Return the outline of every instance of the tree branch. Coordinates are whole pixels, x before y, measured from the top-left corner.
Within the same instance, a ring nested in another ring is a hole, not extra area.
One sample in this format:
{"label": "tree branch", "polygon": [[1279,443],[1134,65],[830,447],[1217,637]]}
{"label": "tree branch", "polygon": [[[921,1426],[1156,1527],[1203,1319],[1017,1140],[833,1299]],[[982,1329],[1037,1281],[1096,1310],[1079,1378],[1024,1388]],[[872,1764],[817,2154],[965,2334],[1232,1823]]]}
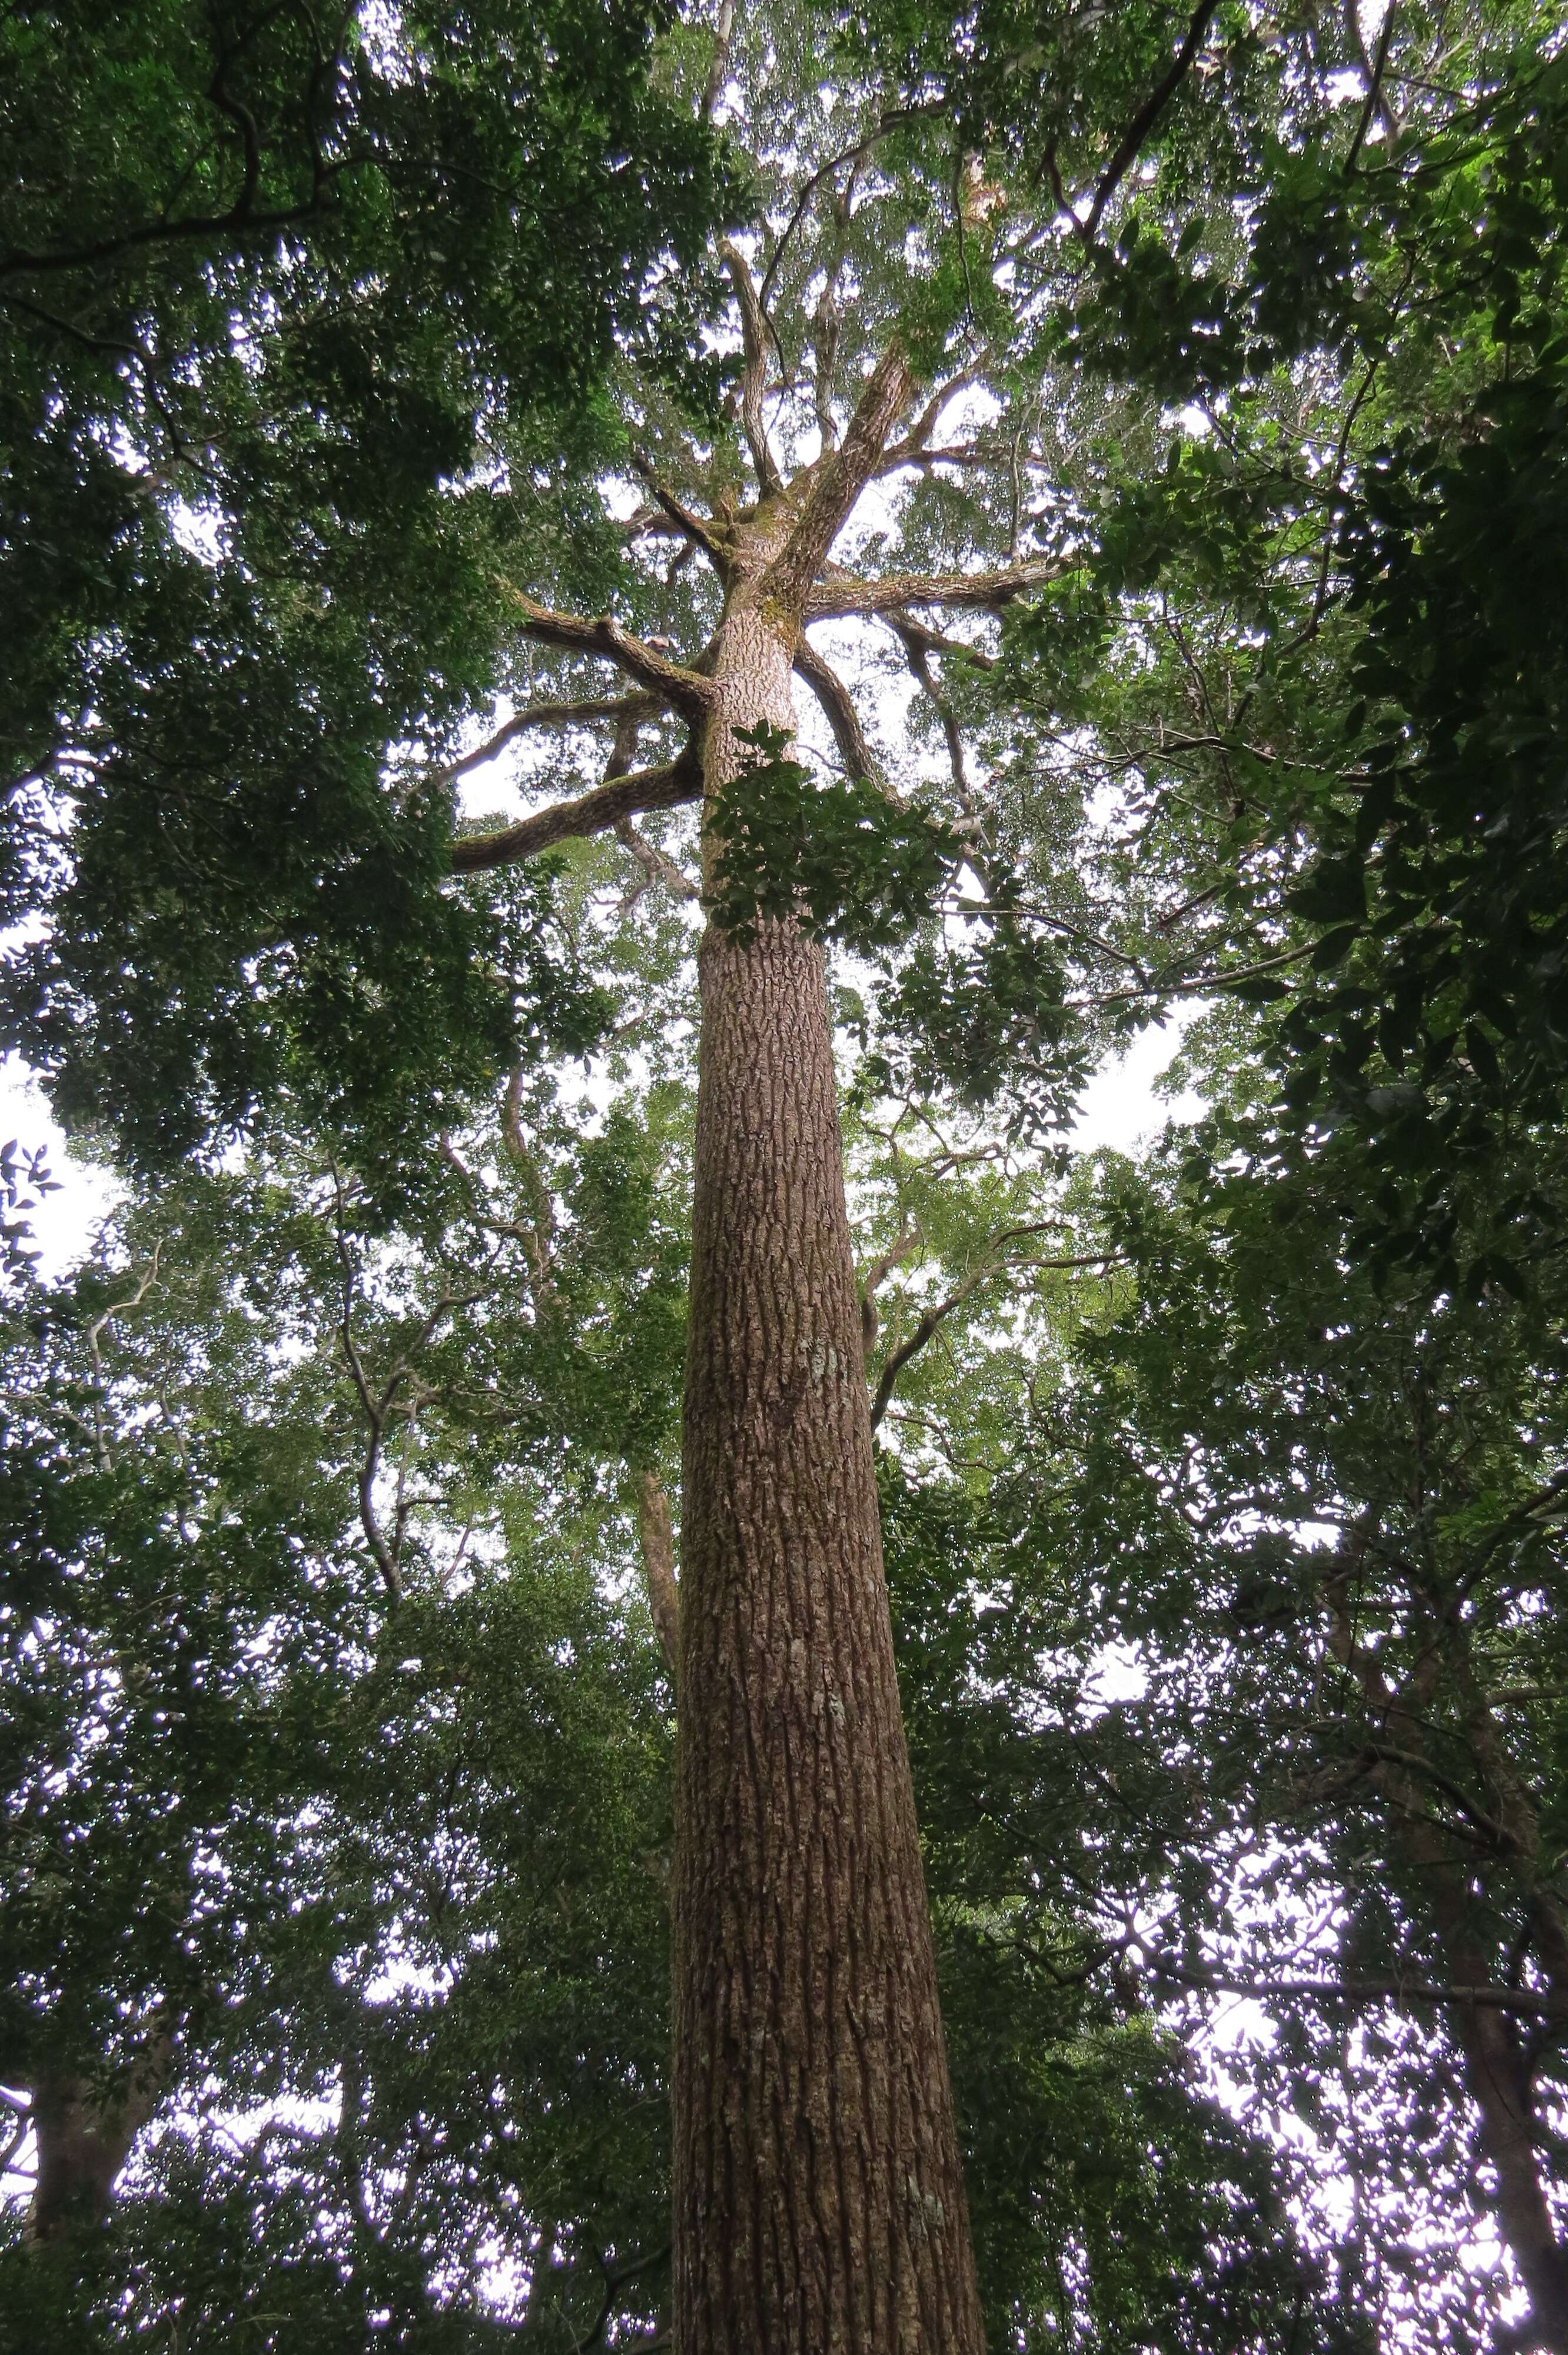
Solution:
{"label": "tree branch", "polygon": [[1478,2006],[1537,2016],[1562,2016],[1568,2009],[1568,1999],[1549,1990],[1539,1992],[1487,1986],[1449,1986],[1426,1981],[1375,1980],[1268,1980],[1178,1964],[1143,1948],[1148,1968],[1156,1978],[1199,1990],[1253,1997],[1262,2000],[1279,1998],[1304,1998],[1337,2004],[1356,2005],[1389,2000],[1426,2005]]}
{"label": "tree branch", "polygon": [[957,608],[1001,608],[1030,589],[1057,578],[1066,569],[1063,559],[1040,557],[1017,565],[978,572],[927,575],[895,575],[870,581],[832,570],[807,593],[805,621],[886,613],[901,606],[943,605]]}
{"label": "tree branch", "polygon": [[865,383],[840,447],[817,460],[801,512],[781,553],[768,569],[766,588],[790,613],[801,613],[833,541],[875,468],[891,429],[911,395],[915,380],[899,338],[895,334]]}
{"label": "tree branch", "polygon": [[651,719],[667,708],[663,698],[647,689],[625,697],[551,701],[530,705],[515,714],[486,741],[440,772],[440,782],[450,783],[494,757],[519,736],[532,730],[567,729],[608,720],[619,723],[624,716]]}
{"label": "tree branch", "polygon": [[699,122],[705,126],[710,123],[723,89],[727,71],[735,13],[735,0],[721,0],[715,29],[715,47],[699,111]]}
{"label": "tree branch", "polygon": [[238,217],[232,213],[155,222],[90,244],[54,253],[14,250],[0,255],[0,277],[60,272],[87,267],[151,245],[187,239],[221,236],[237,240],[269,236],[319,217],[323,208],[321,190],[341,173],[359,166],[364,157],[345,156],[323,165],[317,176],[317,188],[309,201],[269,214]]}
{"label": "tree branch", "polygon": [[614,826],[615,837],[628,849],[642,869],[648,882],[662,881],[679,899],[694,900],[701,897],[699,889],[667,855],[640,831],[629,818]]}
{"label": "tree branch", "polygon": [[903,468],[914,468],[928,472],[944,464],[962,469],[993,468],[1002,462],[1000,453],[970,444],[948,446],[928,450],[909,447],[906,442],[888,449],[877,470],[878,477]]}
{"label": "tree branch", "polygon": [[874,1295],[892,1270],[908,1257],[922,1241],[921,1230],[915,1225],[906,1225],[891,1247],[868,1266],[861,1292],[861,1311],[863,1347],[867,1353],[874,1344],[878,1327]]}
{"label": "tree branch", "polygon": [[[1003,1272],[1009,1263],[1000,1256],[987,1259],[948,1295],[922,1315],[908,1340],[894,1352],[884,1368],[871,1409],[871,1426],[877,1428],[890,1402],[898,1376],[917,1353],[924,1348],[948,1316],[971,1297],[987,1280]],[[1095,1253],[1030,1262],[1029,1266],[1042,1272],[1104,1267],[1112,1262],[1114,1253]],[[992,1252],[1009,1241],[1043,1231],[1041,1222],[1008,1229],[992,1240]]]}
{"label": "tree branch", "polygon": [[345,1359],[368,1426],[369,1441],[355,1484],[359,1520],[377,1572],[394,1608],[402,1602],[402,1584],[396,1552],[382,1530],[375,1506],[374,1494],[385,1433],[386,1404],[373,1396],[353,1331],[353,1312],[358,1276],[348,1246],[344,1223],[342,1186],[334,1169],[334,1243],[341,1272],[341,1311],[339,1333]]}
{"label": "tree branch", "polygon": [[829,159],[806,180],[765,272],[759,293],[759,304],[765,314],[773,284],[789,246],[818,187],[845,163],[857,164],[891,131],[934,110],[925,107],[908,107],[885,111],[874,129]]}
{"label": "tree branch", "polygon": [[701,548],[717,566],[723,563],[726,552],[724,544],[709,520],[677,498],[659,476],[651,461],[642,453],[631,452],[631,465],[671,526],[690,542]]}
{"label": "tree branch", "polygon": [[747,261],[731,240],[723,240],[719,254],[734,288],[742,323],[744,361],[741,383],[741,421],[763,497],[776,496],[783,488],[783,483],[768,442],[762,408],[766,374],[766,330],[757,292]]}
{"label": "tree branch", "polygon": [[1218,0],[1200,0],[1174,62],[1128,125],[1099,182],[1084,227],[1086,238],[1094,239],[1105,211],[1125,175],[1138,158],[1145,140],[1184,79],[1202,42],[1218,5]]}
{"label": "tree branch", "polygon": [[638,1527],[651,1614],[673,1688],[679,1675],[679,1610],[672,1518],[668,1498],[662,1485],[654,1475],[645,1470],[637,1476],[636,1487]]}
{"label": "tree branch", "polygon": [[948,636],[929,627],[906,612],[899,612],[890,618],[891,623],[907,651],[916,649],[925,654],[960,659],[983,672],[997,668],[997,658],[983,649]]}
{"label": "tree branch", "polygon": [[828,663],[802,632],[795,652],[793,668],[811,690],[829,722],[845,772],[852,780],[865,780],[875,783],[885,793],[888,789],[850,692]]}
{"label": "tree branch", "polygon": [[968,812],[971,805],[962,734],[953,707],[932,671],[926,633],[911,625],[907,618],[894,611],[885,617],[905,648],[910,669],[938,715],[948,750],[954,787],[961,806]]}
{"label": "tree branch", "polygon": [[673,662],[621,627],[609,613],[590,619],[549,609],[510,584],[503,584],[503,592],[515,612],[524,635],[567,652],[598,655],[612,661],[689,719],[703,720],[715,702],[715,691],[710,679]]}
{"label": "tree branch", "polygon": [[1365,102],[1343,167],[1346,179],[1352,176],[1374,113],[1381,119],[1391,140],[1398,137],[1401,125],[1383,94],[1383,82],[1392,42],[1396,0],[1389,0],[1379,37],[1375,58],[1369,65],[1360,28],[1359,9],[1355,0],[1347,0],[1347,16],[1354,31],[1354,42],[1368,89]]}
{"label": "tree branch", "polygon": [[701,762],[690,742],[675,761],[614,778],[574,800],[552,805],[500,831],[454,838],[448,860],[450,874],[473,874],[515,864],[563,840],[609,830],[640,813],[674,807],[700,798],[703,788]]}
{"label": "tree branch", "polygon": [[888,471],[900,464],[911,463],[925,452],[929,438],[949,401],[969,386],[980,380],[993,355],[989,348],[937,388],[902,441],[885,451],[879,473]]}

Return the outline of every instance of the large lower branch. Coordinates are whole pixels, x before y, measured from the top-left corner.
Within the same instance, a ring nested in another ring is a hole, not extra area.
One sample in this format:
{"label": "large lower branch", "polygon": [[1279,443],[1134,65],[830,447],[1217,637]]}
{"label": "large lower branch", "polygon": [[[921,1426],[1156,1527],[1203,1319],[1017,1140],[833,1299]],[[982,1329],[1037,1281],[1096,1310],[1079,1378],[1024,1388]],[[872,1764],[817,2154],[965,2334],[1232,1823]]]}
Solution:
{"label": "large lower branch", "polygon": [[564,840],[611,829],[639,814],[682,805],[702,796],[701,762],[690,745],[674,762],[619,776],[572,801],[552,805],[500,831],[454,839],[450,855],[450,872],[470,875],[515,864]]}
{"label": "large lower branch", "polygon": [[898,337],[894,336],[865,383],[840,448],[823,455],[810,471],[810,485],[799,517],[781,553],[769,567],[766,579],[768,592],[790,613],[810,612],[810,586],[821,570],[832,543],[876,468],[889,434],[913,393],[915,380]]}

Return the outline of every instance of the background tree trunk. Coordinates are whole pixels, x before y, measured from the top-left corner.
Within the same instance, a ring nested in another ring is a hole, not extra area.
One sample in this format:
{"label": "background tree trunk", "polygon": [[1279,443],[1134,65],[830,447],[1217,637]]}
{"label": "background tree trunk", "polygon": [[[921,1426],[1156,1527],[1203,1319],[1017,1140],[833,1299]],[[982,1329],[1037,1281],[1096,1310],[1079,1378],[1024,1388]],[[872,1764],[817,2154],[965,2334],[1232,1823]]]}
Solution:
{"label": "background tree trunk", "polygon": [[106,2094],[75,2074],[41,2072],[32,2089],[31,2115],[37,2147],[37,2177],[27,2221],[28,2237],[44,2243],[73,2231],[98,2225],[109,2215],[113,2187],[137,2134],[156,2107],[167,2065],[168,2042],[164,2039],[116,2094]]}
{"label": "background tree trunk", "polygon": [[1466,2064],[1466,2082],[1480,2117],[1479,2143],[1497,2173],[1497,2218],[1531,2304],[1529,2322],[1514,2340],[1520,2347],[1568,2355],[1568,2264],[1556,2232],[1542,2179],[1541,2128],[1515,2024],[1499,2012],[1474,2006],[1458,2009],[1455,2028]]}
{"label": "background tree trunk", "polygon": [[[675,2336],[683,2355],[981,2355],[983,2338],[936,1986],[933,1945],[894,1660],[821,951],[789,924],[770,922],[748,948],[709,932],[701,949],[702,1023],[689,1357],[686,1381],[674,1935]],[[708,792],[734,773],[738,728],[789,724],[793,630],[758,607],[737,604],[721,633],[705,758]]]}

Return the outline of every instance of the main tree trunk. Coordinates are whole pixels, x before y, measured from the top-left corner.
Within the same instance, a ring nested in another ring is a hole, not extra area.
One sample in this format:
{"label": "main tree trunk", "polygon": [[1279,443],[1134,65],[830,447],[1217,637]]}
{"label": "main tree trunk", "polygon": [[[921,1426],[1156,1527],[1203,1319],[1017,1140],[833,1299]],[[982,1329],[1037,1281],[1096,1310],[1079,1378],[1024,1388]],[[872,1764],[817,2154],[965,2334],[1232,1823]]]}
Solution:
{"label": "main tree trunk", "polygon": [[[710,930],[701,950],[702,1020],[690,1340],[685,1401],[675,1909],[674,2179],[675,2339],[685,2355],[980,2355],[983,2340],[936,1986],[932,1939],[895,1676],[838,1124],[835,1073],[821,952],[789,924],[770,923],[744,949]],[[777,616],[740,603],[721,633],[706,759],[708,790],[735,772],[736,730],[764,722],[789,727],[792,629]]]}

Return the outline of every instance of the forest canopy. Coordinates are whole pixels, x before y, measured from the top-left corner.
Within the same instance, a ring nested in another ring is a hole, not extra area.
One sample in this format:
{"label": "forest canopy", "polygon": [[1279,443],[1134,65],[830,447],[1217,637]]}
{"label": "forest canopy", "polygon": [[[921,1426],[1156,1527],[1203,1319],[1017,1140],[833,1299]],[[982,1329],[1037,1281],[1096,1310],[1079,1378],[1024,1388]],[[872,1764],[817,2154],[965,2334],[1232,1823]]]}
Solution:
{"label": "forest canopy", "polygon": [[[0,14],[0,756],[5,787],[3,1037],[117,1192],[70,1264],[39,1261],[34,1140],[3,1154],[0,2105],[6,2145],[0,2349],[334,2350],[1248,2355],[1568,2350],[1565,1422],[1568,731],[1568,54],[1561,9],[1526,0],[1155,0],[363,6],[157,5]],[[1156,1037],[1171,1101],[1102,1144],[1084,1109]]]}

